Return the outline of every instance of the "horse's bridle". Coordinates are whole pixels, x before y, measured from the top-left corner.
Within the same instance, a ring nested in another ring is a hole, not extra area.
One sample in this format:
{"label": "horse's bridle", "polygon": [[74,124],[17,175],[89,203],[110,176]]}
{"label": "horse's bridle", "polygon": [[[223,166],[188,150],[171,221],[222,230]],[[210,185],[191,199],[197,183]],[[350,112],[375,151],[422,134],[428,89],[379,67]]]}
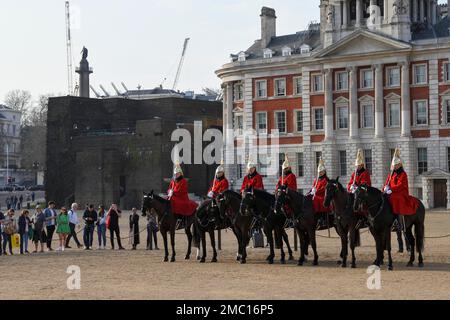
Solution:
{"label": "horse's bridle", "polygon": [[[367,209],[369,212],[368,216],[368,220],[372,226],[374,222],[377,217],[381,214],[383,207],[384,202],[385,200],[383,196],[381,196],[381,200],[380,200],[373,204],[368,207]],[[374,208],[379,205],[380,204],[381,204],[375,216],[373,216],[370,214],[370,210]],[[362,187],[360,188],[366,192],[366,193],[368,192],[367,188]],[[362,201],[361,201],[362,203],[364,202]]]}

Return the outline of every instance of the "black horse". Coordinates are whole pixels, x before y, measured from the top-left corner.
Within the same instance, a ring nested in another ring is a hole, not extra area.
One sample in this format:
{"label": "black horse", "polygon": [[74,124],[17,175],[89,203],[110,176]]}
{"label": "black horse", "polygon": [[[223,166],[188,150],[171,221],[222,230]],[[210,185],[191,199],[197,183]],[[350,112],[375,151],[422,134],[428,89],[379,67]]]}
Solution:
{"label": "black horse", "polygon": [[269,264],[273,264],[275,255],[274,248],[274,233],[275,235],[275,241],[281,252],[281,257],[280,262],[285,265],[285,253],[283,247],[283,240],[285,241],[289,252],[289,260],[293,259],[292,254],[287,235],[284,229],[286,221],[286,216],[283,214],[277,214],[275,211],[275,196],[263,190],[248,188],[245,191],[241,204],[240,210],[240,214],[254,217],[261,221],[263,226],[263,229],[270,247],[270,253],[266,260],[267,260]]}
{"label": "black horse", "polygon": [[[144,192],[142,211],[142,216],[146,216],[148,214],[152,214],[152,210],[156,213],[160,232],[161,232],[164,242],[165,256],[163,261],[168,262],[169,251],[168,250],[167,233],[170,233],[170,237],[172,250],[172,254],[170,262],[175,262],[175,231],[184,227],[188,240],[188,249],[185,258],[186,260],[190,259],[193,236],[191,232],[191,227],[195,219],[194,215],[186,217],[172,213],[170,201],[163,198],[157,195],[153,192],[146,194]],[[182,225],[179,221],[185,221]],[[198,244],[193,244],[197,247],[198,247]]]}
{"label": "black horse", "polygon": [[[236,236],[237,236],[231,221],[235,219],[236,211],[232,210],[223,210],[223,213],[219,208],[218,199],[206,199],[199,207],[196,212],[196,219],[194,223],[194,238],[196,243],[202,242],[202,256],[199,262],[204,263],[207,255],[205,234],[208,232],[210,236],[211,245],[213,250],[213,257],[211,261],[213,263],[217,262],[217,253],[215,241],[215,230],[222,230],[231,228]],[[237,207],[239,209],[240,198]]]}
{"label": "black horse", "polygon": [[334,180],[330,180],[327,185],[325,195],[324,206],[328,207],[332,204],[334,208],[336,230],[341,239],[341,255],[342,261],[339,262],[343,268],[347,267],[348,246],[350,237],[350,247],[352,254],[352,260],[351,267],[356,269],[356,263],[355,248],[360,244],[360,230],[363,226],[362,220],[363,216],[359,216],[353,209],[353,196],[349,194],[339,181],[339,177]]}
{"label": "black horse", "polygon": [[238,260],[242,264],[246,264],[247,253],[246,248],[249,243],[254,219],[253,216],[241,214],[240,207],[242,200],[242,195],[232,190],[228,190],[218,195],[216,199],[220,216],[230,219],[233,231],[236,236],[238,243],[237,262]]}
{"label": "black horse", "polygon": [[[415,250],[417,250],[419,254],[419,268],[424,266],[422,253],[424,248],[425,230],[424,224],[425,220],[425,209],[422,202],[417,199],[419,206],[414,215],[406,215],[402,217],[397,217],[400,219],[404,218],[404,226],[406,230],[406,236],[408,243],[410,246],[410,259],[407,265],[409,267],[414,266],[415,256]],[[379,190],[365,186],[361,186],[357,191],[358,202],[355,198],[355,208],[364,205],[371,206],[371,203],[379,203],[381,198],[385,207],[389,207],[389,211],[391,212],[393,221],[395,218],[394,213],[392,213],[392,209],[388,201],[387,195],[383,195]],[[413,225],[414,227],[414,237],[412,230]],[[368,220],[372,225],[371,219]],[[390,239],[389,241],[389,247],[390,245]]]}

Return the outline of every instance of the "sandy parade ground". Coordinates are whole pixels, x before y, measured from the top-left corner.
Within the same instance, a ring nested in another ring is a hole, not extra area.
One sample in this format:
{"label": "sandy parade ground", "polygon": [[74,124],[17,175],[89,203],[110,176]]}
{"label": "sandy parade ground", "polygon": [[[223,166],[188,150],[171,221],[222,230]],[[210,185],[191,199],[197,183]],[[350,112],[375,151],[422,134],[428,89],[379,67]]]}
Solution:
{"label": "sandy parade ground", "polygon": [[[123,251],[101,250],[86,251],[77,249],[69,249],[64,252],[49,252],[20,256],[17,249],[14,256],[0,256],[0,269],[2,287],[9,290],[0,290],[0,299],[199,299],[408,299],[450,299],[450,238],[426,238],[425,268],[406,268],[407,254],[397,254],[397,240],[393,233],[394,271],[381,270],[381,290],[368,290],[366,269],[375,257],[374,240],[367,231],[362,234],[362,247],[357,249],[358,269],[341,269],[336,263],[340,248],[340,240],[327,237],[327,232],[321,231],[318,238],[319,266],[315,267],[309,262],[303,267],[296,266],[296,261],[289,261],[285,266],[279,263],[279,249],[274,266],[266,264],[265,258],[268,254],[268,248],[260,249],[249,248],[248,264],[241,265],[235,261],[236,241],[231,231],[222,232],[222,249],[219,253],[219,263],[209,263],[212,253],[208,252],[207,264],[200,264],[194,259],[184,261],[187,239],[180,230],[177,234],[177,261],[173,263],[163,263],[163,251],[145,251],[146,234],[146,230],[141,235],[141,243],[137,251],[130,250],[129,239],[124,240],[127,250]],[[426,221],[426,237],[432,237],[450,234],[450,213],[429,212]],[[69,291],[67,284],[69,266],[79,266],[81,289]],[[128,211],[121,219],[121,232],[123,237],[128,237]],[[141,218],[140,229],[145,229],[145,219]],[[293,247],[293,229],[288,232]],[[95,233],[94,248],[98,245]],[[163,247],[159,234],[159,248]],[[294,252],[296,260],[300,253]],[[333,230],[332,237],[337,236]]]}

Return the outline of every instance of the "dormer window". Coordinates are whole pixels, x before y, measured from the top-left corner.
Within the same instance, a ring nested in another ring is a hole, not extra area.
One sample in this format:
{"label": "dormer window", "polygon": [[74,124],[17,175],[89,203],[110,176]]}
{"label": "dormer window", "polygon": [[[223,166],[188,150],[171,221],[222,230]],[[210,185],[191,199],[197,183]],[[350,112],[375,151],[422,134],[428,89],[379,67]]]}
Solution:
{"label": "dormer window", "polygon": [[300,53],[302,54],[306,54],[310,52],[311,51],[311,47],[308,45],[305,44],[301,46],[300,49]]}
{"label": "dormer window", "polygon": [[238,60],[239,62],[243,62],[246,61],[246,53],[244,52],[240,52],[238,55]]}
{"label": "dormer window", "polygon": [[292,52],[292,49],[291,48],[286,46],[287,47],[283,47],[282,50],[282,55],[283,57],[290,56],[291,56]]}
{"label": "dormer window", "polygon": [[263,54],[264,59],[272,58],[273,54],[273,51],[270,49],[264,49]]}

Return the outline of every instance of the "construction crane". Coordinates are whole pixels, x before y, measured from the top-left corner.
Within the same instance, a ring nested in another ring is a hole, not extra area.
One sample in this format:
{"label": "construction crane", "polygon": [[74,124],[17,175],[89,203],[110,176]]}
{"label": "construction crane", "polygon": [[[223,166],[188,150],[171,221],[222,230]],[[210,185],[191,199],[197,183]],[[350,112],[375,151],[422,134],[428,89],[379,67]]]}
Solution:
{"label": "construction crane", "polygon": [[112,81],[111,84],[113,88],[119,97],[120,96],[122,95],[116,86]]}
{"label": "construction crane", "polygon": [[101,84],[100,86],[101,90],[103,91],[106,97],[110,97],[110,95]]}
{"label": "construction crane", "polygon": [[176,90],[181,72],[185,56],[187,47],[189,42],[190,38],[186,38],[184,41],[184,43],[181,58],[178,67],[175,79],[173,85],[172,90]]}
{"label": "construction crane", "polygon": [[65,1],[65,7],[66,29],[66,42],[67,60],[68,92],[69,96],[73,94],[73,79],[72,58],[72,43],[71,36],[70,15],[70,6],[69,1]]}

